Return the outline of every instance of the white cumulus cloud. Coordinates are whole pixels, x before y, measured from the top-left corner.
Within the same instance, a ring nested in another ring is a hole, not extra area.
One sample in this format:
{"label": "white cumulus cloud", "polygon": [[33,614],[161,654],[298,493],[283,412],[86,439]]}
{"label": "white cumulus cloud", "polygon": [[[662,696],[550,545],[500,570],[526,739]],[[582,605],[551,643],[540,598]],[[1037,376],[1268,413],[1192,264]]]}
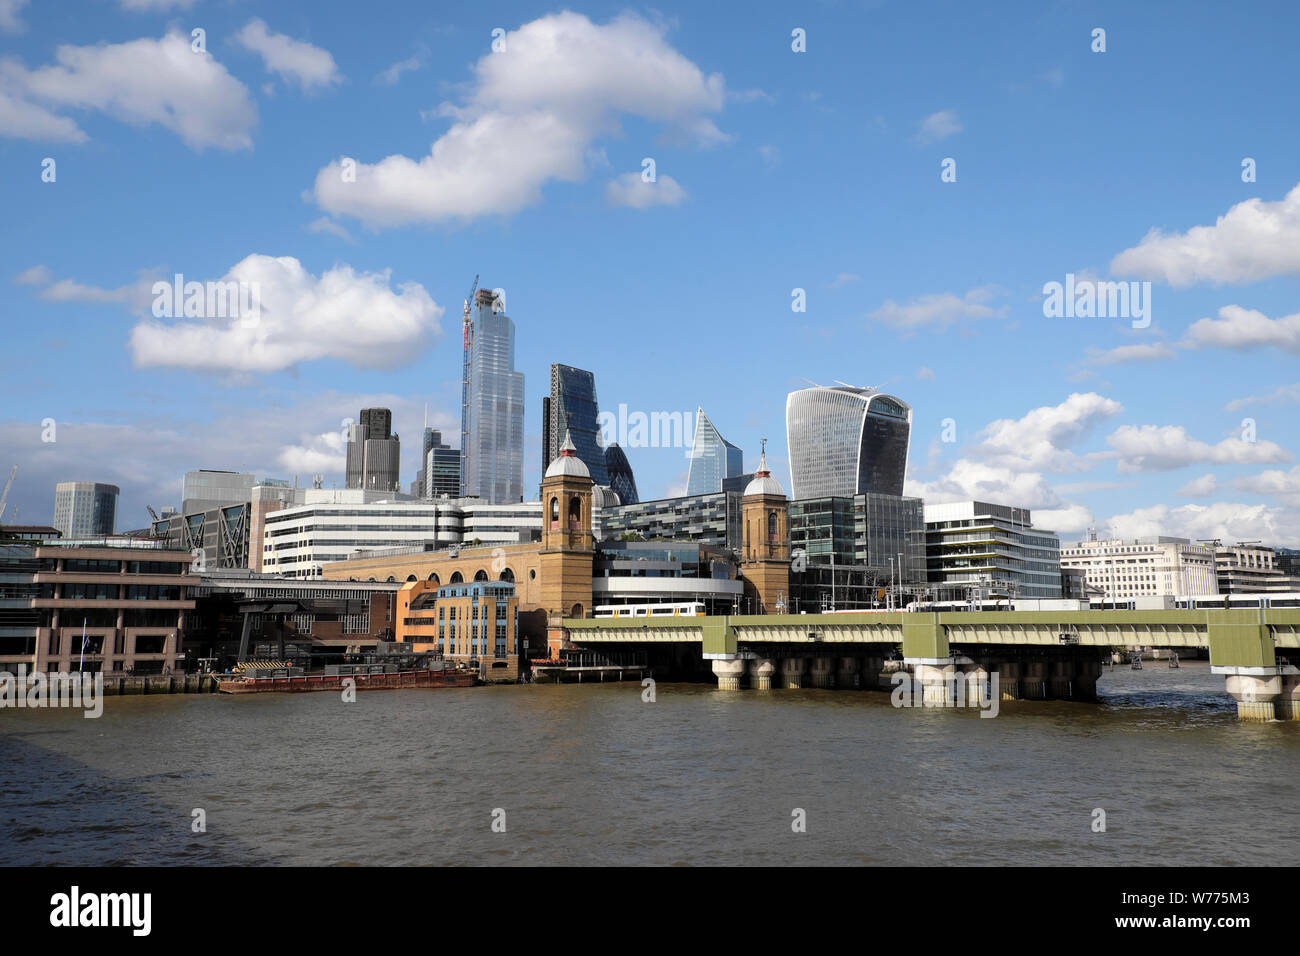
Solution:
{"label": "white cumulus cloud", "polygon": [[235,35],[235,40],[246,48],[260,55],[267,71],[278,74],[282,79],[297,83],[303,91],[309,91],[337,84],[342,80],[333,57],[328,51],[284,34],[271,32],[263,20],[254,17]]}
{"label": "white cumulus cloud", "polygon": [[644,181],[640,173],[630,172],[625,173],[608,183],[606,187],[606,200],[611,205],[642,209],[657,205],[678,205],[687,198],[686,191],[669,175],[658,175],[653,182]]}
{"label": "white cumulus cloud", "polygon": [[1203,318],[1193,323],[1188,330],[1185,345],[1196,348],[1215,347],[1238,349],[1273,347],[1295,354],[1300,354],[1300,312],[1272,320],[1261,312],[1234,305],[1229,305],[1219,309],[1219,319]]}
{"label": "white cumulus cloud", "polygon": [[70,120],[60,124],[54,111],[61,108],[94,109],[119,120],[136,125],[155,123],[174,132],[191,148],[243,149],[252,147],[251,132],[257,122],[257,111],[247,88],[232,76],[209,52],[193,52],[189,37],[174,31],[161,38],[144,38],[121,43],[90,46],[62,45],[55,50],[57,64],[29,70],[14,59],[0,62],[0,80],[11,101],[7,108],[0,102],[0,134],[29,137],[43,126],[53,137],[73,142],[86,137]]}
{"label": "white cumulus cloud", "polygon": [[143,318],[131,331],[129,345],[135,365],[179,367],[211,371],[272,372],[320,358],[338,358],[363,367],[392,367],[406,362],[440,332],[438,320],[443,311],[420,284],[412,282],[390,287],[390,272],[357,273],[348,265],[337,265],[317,277],[308,272],[296,258],[252,254],[237,264],[219,280],[259,289],[260,314],[254,323],[225,319],[200,320]]}
{"label": "white cumulus cloud", "polygon": [[909,329],[930,325],[942,328],[963,320],[1006,316],[1006,306],[996,307],[987,304],[997,296],[997,289],[986,286],[973,289],[961,297],[949,292],[923,295],[909,302],[901,304],[891,299],[886,301],[876,311],[869,313],[868,318],[902,328]]}
{"label": "white cumulus cloud", "polygon": [[1254,198],[1235,204],[1211,226],[1196,226],[1183,233],[1165,232],[1153,227],[1137,245],[1116,255],[1110,265],[1112,273],[1164,281],[1174,286],[1185,286],[1200,282],[1220,283],[1241,283],[1282,275],[1300,274],[1300,189],[1299,185],[1290,190],[1283,199],[1272,202]]}
{"label": "white cumulus cloud", "polygon": [[1270,441],[1247,441],[1240,438],[1228,438],[1213,445],[1190,437],[1183,426],[1127,425],[1119,428],[1107,438],[1118,454],[1117,468],[1122,472],[1146,472],[1171,470],[1194,464],[1237,464],[1289,462],[1293,458],[1284,448]]}
{"label": "white cumulus cloud", "polygon": [[354,216],[372,227],[472,219],[488,215],[508,215],[539,201],[543,185],[554,180],[575,182],[585,178],[591,148],[597,136],[619,132],[619,118],[627,114],[664,125],[668,131],[705,146],[727,141],[709,117],[722,109],[726,95],[720,74],[707,75],[665,41],[665,28],[628,13],[600,26],[582,15],[566,11],[541,17],[505,34],[503,51],[487,53],[476,63],[463,105],[444,103],[439,112],[454,122],[421,159],[394,154],[374,163],[334,160],[318,172],[314,188],[315,202],[330,214]]}

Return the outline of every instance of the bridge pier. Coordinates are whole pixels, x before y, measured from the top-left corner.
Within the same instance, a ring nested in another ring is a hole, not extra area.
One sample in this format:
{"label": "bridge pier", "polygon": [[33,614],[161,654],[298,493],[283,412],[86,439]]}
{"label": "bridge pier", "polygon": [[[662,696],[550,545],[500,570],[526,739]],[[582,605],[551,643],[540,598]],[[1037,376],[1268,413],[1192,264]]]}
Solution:
{"label": "bridge pier", "polygon": [[756,658],[749,662],[750,685],[755,690],[770,690],[772,686],[772,679],[777,670],[773,660],[766,658]]}
{"label": "bridge pier", "polygon": [[1300,674],[1287,674],[1281,676],[1281,684],[1280,693],[1275,703],[1276,717],[1280,720],[1300,720]]}
{"label": "bridge pier", "polygon": [[1102,674],[1102,664],[1100,660],[1085,659],[1076,661],[1074,676],[1071,689],[1070,699],[1078,701],[1095,701],[1097,696],[1096,691],[1097,682]]}
{"label": "bridge pier", "polygon": [[1005,701],[1017,700],[1021,699],[1021,681],[1022,667],[1018,661],[1001,661],[996,664],[994,669],[999,673],[999,686],[1001,699]]}
{"label": "bridge pier", "polygon": [[1229,675],[1226,680],[1227,692],[1236,700],[1238,718],[1246,721],[1263,722],[1273,720],[1276,714],[1275,702],[1281,693],[1282,683],[1280,676],[1261,676],[1239,674]]}
{"label": "bridge pier", "polygon": [[955,688],[956,668],[952,661],[942,664],[919,663],[914,665],[913,679],[922,685],[922,705],[926,707],[942,707],[951,705],[952,692]]}
{"label": "bridge pier", "polygon": [[787,657],[780,660],[781,680],[781,686],[788,689],[797,689],[803,687],[804,671],[807,663],[804,657]]}
{"label": "bridge pier", "polygon": [[833,658],[820,656],[814,656],[811,661],[810,676],[811,686],[815,688],[830,688],[834,686],[834,673],[835,663]]}
{"label": "bridge pier", "polygon": [[741,681],[746,669],[746,661],[742,659],[724,660],[714,659],[712,663],[712,669],[717,678],[719,690],[741,690]]}
{"label": "bridge pier", "polygon": [[965,699],[968,706],[978,706],[980,701],[992,700],[990,685],[990,673],[988,662],[980,661],[961,665],[959,679],[964,682]]}
{"label": "bridge pier", "polygon": [[1047,683],[1047,693],[1050,698],[1060,700],[1069,699],[1071,695],[1073,678],[1076,671],[1075,661],[1055,661],[1050,664],[1050,672]]}
{"label": "bridge pier", "polygon": [[1047,665],[1042,661],[1028,661],[1021,664],[1021,676],[1020,685],[1021,699],[1036,700],[1046,699],[1046,687]]}
{"label": "bridge pier", "polygon": [[843,689],[857,689],[860,685],[859,676],[860,660],[855,657],[841,657],[835,679],[835,687]]}

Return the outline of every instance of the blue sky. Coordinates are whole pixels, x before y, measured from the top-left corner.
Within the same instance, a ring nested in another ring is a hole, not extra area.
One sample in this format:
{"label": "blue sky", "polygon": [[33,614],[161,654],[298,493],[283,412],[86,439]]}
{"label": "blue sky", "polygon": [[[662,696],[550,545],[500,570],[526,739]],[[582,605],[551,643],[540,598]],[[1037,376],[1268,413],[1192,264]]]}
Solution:
{"label": "blue sky", "polygon": [[[1085,528],[1300,544],[1300,369],[1300,192],[1300,136],[1294,118],[1296,8],[1292,4],[856,3],[655,6],[103,0],[36,4],[0,0],[0,198],[5,298],[0,467],[21,466],[9,502],[24,523],[50,520],[56,480],[101,480],[120,484],[119,528],[145,525],[145,505],[178,504],[180,475],[199,466],[341,482],[341,422],[369,403],[393,407],[410,480],[424,407],[453,443],[459,442],[460,305],[474,277],[505,290],[526,382],[525,487],[539,479],[540,405],[552,361],[593,370],[602,409],[693,412],[699,404],[754,468],[761,436],[786,487],[784,395],[809,381],[878,385],[914,406],[909,491],[937,501],[971,496],[1030,507],[1068,540]],[[231,276],[260,283],[264,311],[255,330],[221,320],[154,318],[150,283],[178,272],[200,282]],[[1086,280],[1151,282],[1151,318],[1045,318],[1042,287],[1071,273]],[[629,448],[643,498],[681,492],[687,465],[684,449]],[[655,159],[656,183],[641,182],[644,158]],[[956,182],[941,181],[941,162],[956,160]],[[806,312],[792,312],[792,290],[805,290]],[[343,182],[343,159],[356,160],[356,182]],[[806,51],[792,51],[792,30],[805,30]],[[1242,159],[1255,160],[1255,182],[1243,182]]]}

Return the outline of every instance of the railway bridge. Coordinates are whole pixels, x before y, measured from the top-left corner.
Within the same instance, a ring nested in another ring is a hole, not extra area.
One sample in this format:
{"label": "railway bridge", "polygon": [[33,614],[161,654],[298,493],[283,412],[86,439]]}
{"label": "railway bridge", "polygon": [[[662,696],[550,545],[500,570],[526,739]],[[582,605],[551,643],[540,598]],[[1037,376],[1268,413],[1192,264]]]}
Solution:
{"label": "railway bridge", "polygon": [[925,702],[939,705],[952,697],[954,687],[963,684],[971,700],[997,689],[1002,699],[1094,699],[1104,655],[1112,649],[1208,650],[1212,671],[1223,676],[1242,720],[1300,720],[1300,609],[1252,609],[853,613],[617,619],[565,619],[564,624],[570,644],[586,649],[697,644],[703,661],[710,661],[720,689],[788,687],[879,687],[882,668],[906,669],[923,689]]}

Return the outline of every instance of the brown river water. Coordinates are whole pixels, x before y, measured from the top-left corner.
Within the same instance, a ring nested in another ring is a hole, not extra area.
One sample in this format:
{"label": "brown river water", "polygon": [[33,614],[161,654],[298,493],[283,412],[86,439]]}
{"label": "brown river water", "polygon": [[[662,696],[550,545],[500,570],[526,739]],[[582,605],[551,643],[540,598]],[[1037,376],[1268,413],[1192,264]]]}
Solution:
{"label": "brown river water", "polygon": [[[970,710],[898,709],[884,692],[814,689],[722,692],[706,684],[659,683],[652,703],[635,682],[362,693],[349,705],[332,693],[298,695],[109,697],[98,720],[72,710],[0,710],[0,864],[190,864],[391,865],[521,864],[1146,865],[1293,864],[1300,846],[1300,723],[1243,724],[1207,663],[1148,663],[1140,672],[1117,666],[1099,681],[1100,703],[1004,702],[994,720]],[[206,833],[191,831],[196,808],[205,813]],[[1106,832],[1093,832],[1095,809],[1105,811]]]}

